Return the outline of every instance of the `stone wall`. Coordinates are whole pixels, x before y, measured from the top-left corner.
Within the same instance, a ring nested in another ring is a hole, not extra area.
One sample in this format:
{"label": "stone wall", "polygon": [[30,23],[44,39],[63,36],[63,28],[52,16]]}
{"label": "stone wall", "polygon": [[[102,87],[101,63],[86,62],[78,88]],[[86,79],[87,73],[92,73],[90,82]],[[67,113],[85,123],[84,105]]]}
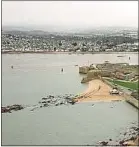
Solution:
{"label": "stone wall", "polygon": [[[118,90],[123,92],[122,96],[124,97],[126,101],[135,107],[139,109],[139,101],[132,96],[128,94],[127,94],[124,92],[123,91],[117,84],[116,88],[117,87]],[[115,86],[116,85],[114,85],[110,82],[109,82],[103,78],[102,77],[102,81],[109,85],[110,87],[114,88]]]}
{"label": "stone wall", "polygon": [[101,70],[101,76],[104,77],[112,77],[113,76],[112,73],[114,73],[109,70],[103,69],[105,70]]}
{"label": "stone wall", "polygon": [[126,75],[124,75],[124,74],[120,72],[116,72],[115,76],[117,79],[124,80],[126,79]]}
{"label": "stone wall", "polygon": [[132,105],[139,109],[139,101],[133,97],[131,96],[126,96],[126,101]]}
{"label": "stone wall", "polygon": [[[107,77],[114,78],[122,80],[128,80],[126,81],[137,79],[135,69],[137,69],[138,66],[135,66],[135,67],[125,63],[120,63],[114,64],[108,63],[104,63],[102,64],[98,64],[96,65],[92,64],[89,66],[85,66],[79,67],[79,73],[83,74],[87,74],[87,77],[82,79],[82,83],[88,82],[89,81],[93,79],[91,78]],[[129,70],[130,69],[132,70]]]}
{"label": "stone wall", "polygon": [[81,81],[81,83],[86,83],[92,80],[92,78],[90,78],[84,77]]}
{"label": "stone wall", "polygon": [[81,66],[83,67],[79,67],[79,73],[83,74],[87,74],[89,70],[89,67],[87,66]]}
{"label": "stone wall", "polygon": [[87,74],[87,78],[89,79],[94,78],[99,78],[101,75],[101,70],[90,70]]}

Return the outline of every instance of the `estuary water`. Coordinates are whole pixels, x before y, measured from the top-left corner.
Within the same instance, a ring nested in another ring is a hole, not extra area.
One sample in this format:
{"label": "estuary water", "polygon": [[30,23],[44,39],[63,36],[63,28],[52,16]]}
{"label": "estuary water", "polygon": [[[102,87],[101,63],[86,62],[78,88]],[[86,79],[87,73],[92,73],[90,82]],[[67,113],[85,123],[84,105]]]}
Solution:
{"label": "estuary water", "polygon": [[[125,102],[111,102],[113,103],[105,102],[88,102],[74,105],[43,108],[31,112],[29,108],[19,111],[7,114],[2,114],[2,145],[95,145],[98,141],[112,138],[113,140],[117,140],[121,131],[122,131],[132,123],[138,121],[137,110]],[[72,55],[66,54],[2,54],[2,104],[3,106],[15,104],[34,105],[42,98],[50,94],[55,95],[74,94],[78,94],[87,88],[87,84],[81,84],[82,75],[78,73],[79,66],[88,65],[95,63],[102,63],[107,60],[113,63],[117,63],[126,62],[130,64],[138,64],[138,54],[124,54],[124,57],[116,57],[120,54],[73,54]],[[63,68],[64,72],[61,72],[61,68]],[[10,67],[13,66],[13,69]]]}

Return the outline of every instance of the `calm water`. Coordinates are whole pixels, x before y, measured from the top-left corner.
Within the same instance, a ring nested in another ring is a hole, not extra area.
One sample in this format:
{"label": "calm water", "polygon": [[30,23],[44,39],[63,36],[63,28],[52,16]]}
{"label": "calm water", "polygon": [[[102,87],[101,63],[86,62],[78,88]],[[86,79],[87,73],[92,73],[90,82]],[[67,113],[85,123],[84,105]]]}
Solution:
{"label": "calm water", "polygon": [[[99,140],[103,140],[111,138],[115,140],[119,138],[119,133],[123,130],[133,122],[137,121],[137,110],[125,102],[104,103],[100,102],[96,103],[92,108],[92,102],[90,103],[83,103],[72,106],[63,106],[47,108],[44,108],[31,112],[29,107],[21,111],[10,113],[12,114],[2,114],[2,144],[5,145],[79,145],[96,144]],[[114,63],[117,62],[128,62],[131,64],[138,64],[138,58],[137,54],[125,54],[125,57],[119,58],[116,56],[120,54],[114,54],[74,55],[64,55],[28,54],[16,54],[12,55],[8,54],[2,54],[2,105],[15,104],[15,103],[22,104],[28,104],[32,105],[37,103],[41,98],[49,94],[77,94],[84,90],[87,86],[80,83],[82,76],[78,74],[78,67],[75,66],[76,64],[81,65],[87,65],[93,63],[102,63],[107,60]],[[61,68],[64,68],[64,72],[61,74]],[[13,65],[15,69],[11,69],[11,65]],[[127,58],[130,56],[130,60]]]}

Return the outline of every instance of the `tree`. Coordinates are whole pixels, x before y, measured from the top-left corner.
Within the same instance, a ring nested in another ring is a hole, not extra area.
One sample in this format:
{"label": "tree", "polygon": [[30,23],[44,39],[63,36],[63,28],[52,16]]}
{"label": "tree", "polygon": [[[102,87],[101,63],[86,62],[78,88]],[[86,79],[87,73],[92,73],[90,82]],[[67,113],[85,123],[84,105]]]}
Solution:
{"label": "tree", "polygon": [[59,42],[59,46],[62,46],[62,44],[63,43]]}
{"label": "tree", "polygon": [[74,46],[77,46],[77,43],[75,42],[71,44]]}
{"label": "tree", "polygon": [[82,45],[85,46],[87,45],[83,43]]}
{"label": "tree", "polygon": [[54,51],[56,51],[56,47],[54,47]]}

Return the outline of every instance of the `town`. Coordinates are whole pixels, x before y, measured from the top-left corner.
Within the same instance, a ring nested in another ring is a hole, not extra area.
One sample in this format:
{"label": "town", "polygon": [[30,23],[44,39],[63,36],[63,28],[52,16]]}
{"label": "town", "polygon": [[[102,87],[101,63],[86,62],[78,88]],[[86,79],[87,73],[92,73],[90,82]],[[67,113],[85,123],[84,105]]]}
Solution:
{"label": "town", "polygon": [[2,33],[2,53],[11,52],[92,52],[90,53],[97,52],[137,52],[138,50],[138,37],[137,31],[127,30],[128,31],[123,30],[118,32],[110,31],[112,32],[104,31],[96,31],[88,33],[74,33],[64,34],[56,33],[52,33],[41,31],[7,31],[3,30]]}

